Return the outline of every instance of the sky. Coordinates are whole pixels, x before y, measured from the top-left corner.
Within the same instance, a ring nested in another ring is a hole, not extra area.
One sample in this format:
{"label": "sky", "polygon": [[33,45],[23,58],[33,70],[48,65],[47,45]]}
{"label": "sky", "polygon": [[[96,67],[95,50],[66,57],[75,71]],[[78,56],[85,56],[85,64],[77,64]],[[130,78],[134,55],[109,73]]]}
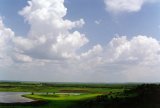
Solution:
{"label": "sky", "polygon": [[115,82],[160,82],[160,66],[159,68],[160,60],[160,0],[0,0],[0,80],[31,81],[60,82],[103,82],[108,83]]}

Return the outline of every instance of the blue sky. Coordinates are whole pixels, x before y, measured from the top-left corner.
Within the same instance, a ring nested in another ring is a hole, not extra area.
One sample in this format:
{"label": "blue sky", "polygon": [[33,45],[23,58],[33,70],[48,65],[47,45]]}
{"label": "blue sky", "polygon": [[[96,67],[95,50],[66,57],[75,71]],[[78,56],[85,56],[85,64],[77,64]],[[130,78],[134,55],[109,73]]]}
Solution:
{"label": "blue sky", "polygon": [[[72,0],[66,0],[65,3],[66,8],[67,7],[68,11],[67,15],[64,17],[73,20],[78,20],[76,19],[82,18],[86,21],[86,25],[81,29],[78,30],[86,34],[87,36],[94,44],[97,43],[105,44],[118,34],[119,35],[125,35],[129,37],[135,36],[139,34],[144,35],[153,36],[158,39],[160,39],[159,37],[160,33],[160,28],[158,27],[160,24],[160,13],[159,15],[160,6],[158,3],[152,4],[148,4],[144,6],[143,7],[139,12],[128,13],[124,13],[119,15],[113,15],[112,13],[106,12],[105,7],[104,1],[102,0]],[[13,29],[17,35],[25,36],[29,30],[29,25],[25,22],[23,17],[18,14],[18,10],[19,12],[26,4],[27,6],[27,1],[25,0],[12,0],[14,1],[8,0],[1,0],[0,3],[0,12],[1,16],[4,16],[4,23],[5,23],[7,27],[9,27]],[[98,21],[102,22],[99,25],[94,23],[96,22],[94,21]]]}
{"label": "blue sky", "polygon": [[0,3],[0,15],[4,17],[4,22],[6,26],[12,28],[18,36],[19,35],[26,35],[27,32],[29,28],[29,25],[25,23],[24,22],[23,16],[22,18],[18,13],[18,11],[22,9],[27,3],[27,1],[25,0],[1,0]]}
{"label": "blue sky", "polygon": [[[136,12],[127,14],[126,13],[118,15],[114,15],[111,13],[105,11],[105,6],[103,0],[78,0],[70,0],[68,4],[67,2],[66,5],[68,8],[68,12],[67,17],[72,19],[76,19],[81,18],[81,17],[85,19],[87,23],[84,28],[84,32],[94,41],[98,41],[109,40],[117,34],[121,35],[134,36],[138,34],[156,36],[158,39],[159,34],[160,34],[159,30],[158,25],[160,22],[160,16],[159,12],[160,6],[159,4],[148,4],[144,6],[140,12]],[[101,20],[101,24],[99,25],[97,25],[93,22],[96,20]]]}
{"label": "blue sky", "polygon": [[[37,1],[33,0],[29,1],[34,5],[28,5],[28,0],[0,0],[0,12],[1,20],[3,24],[2,34],[9,33],[5,30],[9,29],[14,32],[14,36],[10,36],[6,42],[5,37],[7,35],[1,36],[4,42],[2,48],[2,56],[11,58],[11,65],[7,66],[0,66],[3,67],[0,74],[4,76],[4,79],[21,80],[16,77],[16,75],[22,76],[20,72],[22,66],[31,68],[22,71],[29,71],[25,80],[32,80],[31,76],[37,74],[38,69],[35,68],[35,64],[39,63],[43,64],[43,70],[56,66],[57,68],[54,74],[58,75],[54,78],[58,80],[53,80],[48,77],[49,81],[76,81],[76,78],[80,81],[103,82],[109,81],[113,83],[115,78],[117,82],[138,81],[154,81],[155,77],[160,74],[158,72],[159,68],[155,70],[153,76],[149,72],[147,76],[152,76],[150,78],[143,76],[143,72],[134,78],[128,77],[129,73],[133,74],[131,69],[135,68],[138,72],[149,70],[146,63],[151,64],[155,63],[152,68],[158,65],[160,54],[159,56],[160,24],[160,2],[157,0],[134,0],[95,0],[52,0],[54,1],[48,0],[46,4],[44,0]],[[73,72],[76,70],[70,64],[81,64],[77,67],[83,72]],[[75,77],[75,79],[70,78],[72,77],[62,78],[66,73],[71,74]],[[44,75],[41,70],[39,80],[45,81],[48,79],[41,77]],[[46,77],[51,76],[52,72],[45,73]],[[88,78],[93,75],[97,75],[100,78]],[[47,3],[60,8],[48,7]],[[115,74],[113,72],[120,68],[120,72]],[[9,75],[10,71],[14,71],[13,76]],[[24,9],[27,5],[30,9],[29,11]],[[133,62],[134,65],[127,65],[127,61],[129,63]],[[86,78],[81,78],[86,71]],[[4,45],[8,45],[9,49],[3,47]],[[66,72],[64,72],[63,67],[67,67]],[[143,52],[136,53],[132,53],[140,50]],[[94,61],[95,67],[90,66]],[[0,61],[3,63],[7,61],[6,59]],[[87,64],[84,63],[86,58],[88,60]],[[9,54],[8,50],[11,50],[12,54]],[[145,58],[145,56],[149,56],[149,60]],[[95,72],[91,72],[91,68],[93,68]],[[104,78],[102,77],[104,76],[108,77],[108,80]],[[56,26],[61,23],[62,27]],[[83,65],[88,67],[83,69]],[[43,21],[40,17],[44,17]],[[43,52],[50,52],[47,54]],[[37,11],[40,10],[41,14]],[[55,62],[60,65],[54,64]],[[41,6],[43,9],[39,9]],[[12,43],[7,43],[8,41]],[[65,10],[66,7],[67,13]],[[72,71],[71,73],[67,72]]]}

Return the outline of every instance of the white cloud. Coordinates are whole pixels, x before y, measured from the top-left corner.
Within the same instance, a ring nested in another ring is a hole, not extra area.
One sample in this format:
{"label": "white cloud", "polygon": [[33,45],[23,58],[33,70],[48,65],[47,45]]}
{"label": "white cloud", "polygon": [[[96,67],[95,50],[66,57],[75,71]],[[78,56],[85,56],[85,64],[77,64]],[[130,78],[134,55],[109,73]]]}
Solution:
{"label": "white cloud", "polygon": [[[158,80],[156,76],[159,75],[160,75],[159,70],[158,64],[160,63],[160,42],[157,40],[151,37],[144,36],[138,35],[140,36],[136,36],[129,40],[125,36],[114,38],[113,38],[107,46],[103,56],[103,60],[104,65],[108,67],[108,68],[104,68],[104,70],[110,69],[110,68],[113,69],[108,71],[114,72],[119,71],[118,73],[121,73],[120,76],[125,75],[122,77],[128,81],[135,81],[133,82],[140,81],[156,81]],[[117,68],[119,70],[117,70],[113,68]]]}
{"label": "white cloud", "polygon": [[127,12],[137,12],[141,10],[142,6],[146,3],[151,3],[159,1],[157,0],[104,0],[106,6],[106,10],[116,14],[118,13]]}
{"label": "white cloud", "polygon": [[103,50],[102,46],[98,44],[98,45],[95,46],[91,49],[86,52],[81,54],[81,57],[87,58],[92,57],[99,56],[99,54],[101,54]]}
{"label": "white cloud", "polygon": [[94,23],[99,25],[100,23],[101,25],[101,20],[95,20]]}
{"label": "white cloud", "polygon": [[18,12],[25,17],[26,21],[31,25],[31,29],[29,35],[29,36],[34,37],[38,37],[42,35],[47,35],[48,39],[49,38],[57,37],[57,35],[64,33],[68,32],[68,30],[77,27],[82,27],[85,23],[83,19],[78,20],[73,22],[69,20],[63,18],[67,13],[67,9],[64,5],[64,0],[49,0],[46,2],[45,0],[41,0],[37,1],[38,0],[31,0],[33,1],[28,1],[28,4],[30,5],[26,6],[22,11]]}
{"label": "white cloud", "polygon": [[[122,36],[113,38],[109,43],[104,46],[98,44],[94,46],[90,49],[85,52],[81,52],[80,49],[85,46],[89,41],[85,35],[77,31],[76,32],[76,27],[82,27],[85,23],[83,19],[76,21],[72,21],[63,17],[67,14],[67,9],[64,5],[64,0],[31,0],[33,1],[28,1],[29,5],[24,8],[20,13],[30,25],[30,30],[27,36],[15,36],[14,32],[11,29],[4,26],[2,19],[0,19],[0,70],[6,71],[3,73],[5,77],[11,80],[20,78],[23,80],[31,80],[54,81],[94,81],[104,82],[111,81],[109,82],[124,81],[156,81],[160,79],[156,76],[160,75],[159,71],[160,55],[160,42],[156,39],[151,37],[139,35],[134,37],[130,39],[127,39],[127,36]],[[11,66],[8,68],[9,64]]]}
{"label": "white cloud", "polygon": [[26,55],[21,54],[17,53],[15,53],[13,59],[17,62],[32,62],[32,58]]}
{"label": "white cloud", "polygon": [[124,61],[135,61],[143,64],[147,62],[151,64],[155,61],[159,62],[160,57],[159,52],[160,54],[160,42],[155,39],[151,37],[148,37],[139,35],[134,37],[130,40],[127,40],[126,36],[119,37],[115,38],[112,39],[107,47],[106,55],[107,53],[109,59],[110,57],[112,62],[119,61],[117,62]]}
{"label": "white cloud", "polygon": [[[34,47],[33,42],[33,41],[26,38],[20,37],[17,36],[17,37],[13,39],[13,40],[16,50],[20,50],[21,49],[20,53],[21,51],[22,53],[24,49],[25,52],[25,50],[29,50],[33,48]],[[42,38],[41,36],[40,40]]]}
{"label": "white cloud", "polygon": [[52,48],[55,53],[62,54],[62,56],[66,58],[67,56],[67,58],[69,57],[73,57],[75,55],[76,51],[76,50],[80,48],[88,42],[88,40],[85,36],[85,35],[79,33],[79,32],[76,31],[71,34],[67,34],[69,35],[66,37],[63,35],[58,36],[56,42],[56,44],[54,44],[53,43]]}
{"label": "white cloud", "polygon": [[8,47],[7,43],[10,44],[10,42],[14,36],[14,32],[10,29],[5,27],[3,23],[1,17],[0,20],[0,49],[1,51],[6,49],[7,45]]}
{"label": "white cloud", "polygon": [[0,19],[0,68],[2,65],[2,67],[10,64],[11,62],[12,64],[12,61],[9,54],[10,54],[10,49],[12,49],[12,40],[14,37],[14,33],[11,29],[4,26],[1,16]]}
{"label": "white cloud", "polygon": [[[83,19],[81,19],[77,21],[71,21],[67,19],[64,19],[64,17],[67,13],[67,9],[64,5],[64,0],[58,0],[60,1],[54,0],[48,0],[47,2],[44,0],[33,0],[28,2],[29,5],[24,8],[23,9],[23,10],[19,12],[20,14],[21,15],[25,17],[26,21],[30,24],[31,28],[30,30],[27,38],[19,38],[15,40],[16,45],[27,54],[30,54],[30,56],[34,57],[36,53],[38,58],[47,59],[45,58],[53,59],[62,57],[66,58],[74,56],[76,56],[76,52],[77,50],[88,42],[88,40],[85,36],[85,35],[77,31],[70,32],[71,29],[78,27],[82,27],[85,23]],[[25,44],[20,44],[23,43]]]}

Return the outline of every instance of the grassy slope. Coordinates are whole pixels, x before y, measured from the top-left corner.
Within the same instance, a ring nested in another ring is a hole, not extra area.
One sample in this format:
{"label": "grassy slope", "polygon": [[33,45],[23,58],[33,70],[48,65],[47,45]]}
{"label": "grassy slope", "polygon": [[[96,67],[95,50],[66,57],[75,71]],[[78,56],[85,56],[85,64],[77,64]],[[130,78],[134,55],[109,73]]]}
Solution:
{"label": "grassy slope", "polygon": [[[48,103],[40,106],[37,106],[35,107],[42,108],[67,108],[77,104],[77,102],[91,99],[96,97],[97,96],[102,95],[100,94],[83,94],[79,95],[55,95],[57,96],[53,95],[25,95],[25,97],[26,97],[39,100],[44,100]],[[32,108],[32,107],[34,108],[35,106],[27,106],[19,105],[16,105],[12,106],[1,106],[1,108],[11,108],[9,107],[16,108]]]}
{"label": "grassy slope", "polygon": [[86,94],[74,95],[70,95],[64,94],[66,95],[25,95],[25,97],[36,99],[51,100],[62,101],[66,100],[67,101],[74,101],[88,99],[95,97],[99,95],[102,95],[100,94]]}

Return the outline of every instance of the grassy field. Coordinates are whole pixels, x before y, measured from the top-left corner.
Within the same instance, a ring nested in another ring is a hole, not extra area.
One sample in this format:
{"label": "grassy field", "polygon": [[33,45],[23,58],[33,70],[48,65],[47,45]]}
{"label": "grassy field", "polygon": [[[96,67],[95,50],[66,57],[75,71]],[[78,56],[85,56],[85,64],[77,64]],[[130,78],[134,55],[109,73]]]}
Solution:
{"label": "grassy field", "polygon": [[51,95],[25,95],[25,97],[28,97],[34,99],[44,100],[48,102],[49,103],[43,106],[41,106],[45,108],[46,107],[62,108],[65,108],[70,107],[74,105],[80,101],[89,100],[101,95],[102,94],[85,94],[75,95],[77,96],[73,95],[64,94],[60,94],[56,95],[58,94],[53,95],[49,94]]}
{"label": "grassy field", "polygon": [[[39,101],[41,103],[37,103],[17,104],[0,104],[0,108],[11,108],[9,107],[16,108],[23,108],[21,107],[28,108],[36,108],[34,107],[43,108],[74,108],[82,105],[82,103],[86,103],[87,106],[89,104],[85,102],[87,102],[94,101],[98,103],[101,99],[101,101],[106,99],[106,97],[107,95],[107,99],[111,100],[117,98],[122,99],[128,97],[132,97],[136,94],[134,93],[132,93],[125,95],[124,92],[131,90],[137,87],[140,84],[103,84],[83,83],[47,83],[27,82],[0,82],[0,91],[3,92],[31,92],[30,94],[26,95],[24,95],[24,97],[31,98]],[[79,93],[77,95],[73,94],[75,93]],[[105,96],[105,99],[102,98],[104,98]]]}

